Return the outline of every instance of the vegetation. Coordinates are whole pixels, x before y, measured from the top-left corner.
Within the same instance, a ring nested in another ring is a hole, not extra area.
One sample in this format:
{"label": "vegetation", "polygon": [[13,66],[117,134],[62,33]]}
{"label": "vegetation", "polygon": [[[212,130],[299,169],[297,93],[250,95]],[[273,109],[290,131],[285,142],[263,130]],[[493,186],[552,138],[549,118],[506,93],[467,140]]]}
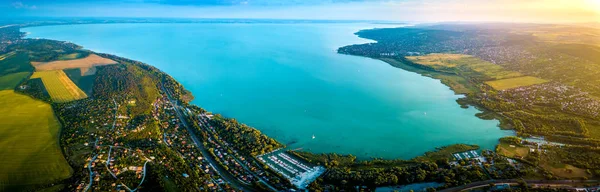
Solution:
{"label": "vegetation", "polygon": [[89,52],[85,51],[81,51],[77,52],[68,54],[60,55],[58,58],[58,60],[68,60],[79,59],[87,57],[89,54]]}
{"label": "vegetation", "polygon": [[31,73],[29,72],[17,72],[19,73],[15,73],[4,75],[5,76],[0,76],[0,90],[10,90],[14,89],[24,80],[28,78]]}
{"label": "vegetation", "polygon": [[474,145],[458,144],[454,144],[456,145],[452,145],[438,148],[434,151],[427,152],[422,156],[417,157],[413,160],[420,161],[428,161],[432,162],[441,161],[445,161],[454,160],[454,156],[453,158],[452,154],[456,153],[469,151],[474,150],[478,150],[479,146]]}
{"label": "vegetation", "polygon": [[[0,154],[0,161],[10,161],[1,175],[0,190],[18,188],[24,185],[35,184],[32,190],[46,189],[55,190],[48,183],[66,184],[55,187],[70,192],[86,186],[89,175],[103,182],[93,182],[92,190],[101,191],[115,190],[111,183],[120,183],[135,187],[142,173],[126,170],[117,177],[112,176],[127,165],[139,166],[148,159],[147,180],[140,190],[178,190],[185,191],[231,189],[227,184],[215,185],[221,177],[207,165],[205,158],[215,157],[217,164],[237,179],[252,181],[249,185],[263,190],[269,187],[249,177],[250,172],[260,175],[278,188],[289,188],[289,184],[253,157],[282,147],[280,143],[264,135],[260,131],[236,121],[216,115],[208,119],[203,109],[187,104],[194,97],[171,77],[150,65],[108,54],[96,54],[70,43],[49,40],[29,39],[17,39],[23,34],[9,27],[2,39],[19,40],[9,46],[0,45],[0,86],[6,76],[6,89],[14,89],[19,93],[0,91],[0,110],[5,110],[4,122],[12,122],[9,127],[24,127],[20,129],[6,129],[0,136],[0,145],[4,145],[5,154]],[[518,26],[503,30],[494,25],[437,25],[417,28],[383,29],[366,30],[356,33],[362,37],[377,40],[377,43],[347,46],[339,49],[340,53],[359,55],[380,59],[394,66],[438,79],[458,93],[467,95],[458,101],[462,106],[473,105],[485,111],[477,116],[484,118],[499,118],[506,128],[513,128],[521,135],[545,135],[548,140],[569,144],[564,146],[538,146],[515,137],[502,138],[497,150],[499,155],[484,150],[483,155],[484,163],[477,159],[454,160],[453,153],[477,149],[477,146],[455,145],[444,147],[410,160],[389,160],[377,159],[358,161],[353,155],[315,154],[295,151],[290,153],[305,161],[327,167],[328,171],[308,188],[315,191],[355,191],[357,186],[375,187],[423,182],[438,182],[447,187],[467,184],[476,181],[530,177],[551,179],[558,178],[587,178],[600,176],[599,150],[600,142],[600,103],[596,100],[600,94],[597,75],[600,50],[595,45],[581,42],[574,37],[564,38],[564,34],[582,37],[582,33],[552,28],[543,29],[557,34],[541,33],[528,27]],[[53,108],[62,124],[60,143],[67,161],[77,170],[71,180],[63,180],[71,174],[57,145],[49,143],[58,139],[56,133],[59,125],[51,112]],[[37,61],[40,69],[44,66],[62,70],[35,73],[32,79],[21,82],[34,70],[28,60]],[[186,122],[192,124],[192,133],[188,133],[176,112],[176,106],[183,106]],[[95,66],[96,62],[80,62],[92,56],[118,65]],[[192,134],[200,135],[203,143],[199,147],[193,144]],[[87,172],[87,165],[92,165],[97,174]],[[34,135],[49,137],[42,139],[31,139]],[[22,179],[32,174],[36,174],[34,179]],[[45,180],[37,175],[53,175]],[[206,157],[202,147],[209,148]],[[96,154],[98,163],[91,161]],[[38,152],[51,149],[52,153]],[[14,146],[28,148],[23,151]],[[166,95],[172,96],[176,105]],[[52,104],[52,108],[41,100]],[[113,154],[110,159],[105,154]],[[109,160],[113,163],[101,163]]]}
{"label": "vegetation", "polygon": [[[377,43],[347,46],[339,49],[339,53],[367,56],[383,60],[394,66],[420,73],[424,75],[439,79],[458,93],[466,93],[467,97],[458,100],[463,106],[474,105],[485,112],[478,117],[501,119],[503,128],[512,128],[522,134],[532,134],[548,136],[558,135],[569,137],[578,143],[594,143],[586,137],[598,138],[600,134],[600,102],[597,98],[600,88],[596,82],[600,80],[595,73],[600,70],[597,66],[598,59],[594,55],[600,55],[599,48],[585,44],[569,44],[570,40],[575,40],[580,32],[573,33],[574,37],[568,36],[563,37],[564,43],[557,43],[555,38],[552,43],[530,36],[534,28],[537,34],[543,31],[554,32],[564,34],[564,27],[522,25],[441,25],[413,28],[380,29],[366,30],[356,33],[361,37],[377,40]],[[560,137],[547,137],[550,139],[565,140]],[[593,29],[580,29],[588,32]]]}
{"label": "vegetation", "polygon": [[144,114],[150,114],[151,105],[154,100],[159,97],[157,85],[157,80],[153,79],[148,75],[146,75],[143,69],[134,65],[121,64],[121,65],[102,66],[98,68],[95,81],[93,94],[95,98],[106,99],[117,98],[125,100],[131,103],[135,103],[135,105],[129,105],[128,107],[129,113],[133,116]]}
{"label": "vegetation", "polygon": [[0,190],[5,191],[10,191],[23,188],[29,185],[36,185],[59,181],[70,177],[72,171],[65,160],[58,144],[60,124],[55,117],[51,107],[49,104],[16,93],[11,90],[0,91],[0,114],[4,114],[0,118],[3,126],[0,126],[0,162],[2,169],[0,172]]}
{"label": "vegetation", "polygon": [[95,79],[95,69],[97,68],[93,68],[94,70],[94,75],[82,75],[86,73],[83,73],[81,68],[77,68],[73,69],[67,69],[63,70],[68,77],[83,91],[88,95],[92,95],[93,93],[93,87]]}
{"label": "vegetation", "polygon": [[[524,173],[527,177],[538,178],[587,178],[598,175],[599,166],[595,163],[597,148],[600,144],[600,91],[598,71],[600,71],[600,49],[588,35],[597,33],[597,29],[582,27],[547,25],[510,24],[481,24],[477,25],[440,25],[409,27],[405,28],[364,30],[357,33],[360,37],[376,40],[376,43],[346,46],[339,49],[339,53],[364,56],[382,60],[393,66],[439,79],[458,93],[467,94],[457,102],[463,106],[472,105],[483,111],[476,116],[487,119],[495,118],[500,120],[502,128],[512,128],[521,136],[540,135],[551,141],[559,142],[568,145],[561,147],[538,148],[537,144],[528,143],[514,137],[501,139],[496,151],[502,156],[496,158],[494,166],[486,169],[496,178],[495,171],[499,172],[502,177],[513,178]],[[503,160],[503,156],[517,160],[530,168],[519,167],[520,173],[512,171],[502,171],[515,165]]]}
{"label": "vegetation", "polygon": [[82,90],[77,87],[62,70],[57,70],[53,71],[43,71],[35,72],[30,78],[40,78],[53,101],[56,102],[69,102],[75,100],[86,98],[87,96]]}
{"label": "vegetation", "polygon": [[31,61],[42,62],[47,62],[59,60],[59,58],[75,53],[81,53],[81,46],[76,45],[72,43],[51,40],[41,39],[22,39],[19,43],[8,46],[8,49],[18,51],[24,52],[28,54]]}
{"label": "vegetation", "polygon": [[469,55],[459,54],[427,54],[429,55],[417,56],[408,56],[405,58],[414,63],[427,66],[439,71],[457,74],[459,75],[482,80],[491,79],[504,79],[522,76],[522,74],[513,71],[507,70],[500,66],[477,58]]}
{"label": "vegetation", "polygon": [[237,120],[224,118],[220,114],[211,119],[212,124],[221,129],[217,129],[217,131],[225,140],[234,145],[233,147],[239,150],[254,156],[266,153],[282,147],[282,145],[273,139],[268,137],[257,130],[246,125],[237,122]]}
{"label": "vegetation", "polygon": [[514,158],[520,158],[527,157],[529,153],[530,149],[530,148],[521,144],[522,140],[518,137],[505,137],[500,139],[500,143],[498,144],[496,148],[496,152],[500,155],[507,157]]}
{"label": "vegetation", "polygon": [[510,89],[527,86],[544,83],[549,82],[546,80],[529,76],[522,76],[524,77],[520,77],[505,79],[490,81],[484,82],[488,85],[497,90],[503,90]]}
{"label": "vegetation", "polygon": [[24,82],[21,84],[22,88],[19,88],[15,89],[15,91],[22,94],[31,96],[33,98],[50,103],[51,103],[52,100],[45,87],[41,79],[39,78],[35,78],[37,79],[29,79]]}
{"label": "vegetation", "polygon": [[32,72],[33,68],[30,63],[28,59],[27,54],[20,52],[13,52],[6,55],[10,55],[0,61],[0,76],[4,76],[4,75],[22,72]]}

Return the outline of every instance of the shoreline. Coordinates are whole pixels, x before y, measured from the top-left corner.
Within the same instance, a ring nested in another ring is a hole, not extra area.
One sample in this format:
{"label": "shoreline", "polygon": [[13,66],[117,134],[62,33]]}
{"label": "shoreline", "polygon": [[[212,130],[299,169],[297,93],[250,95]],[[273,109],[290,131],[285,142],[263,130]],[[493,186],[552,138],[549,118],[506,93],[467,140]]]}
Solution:
{"label": "shoreline", "polygon": [[[471,101],[471,99],[467,93],[460,92],[456,90],[450,85],[444,82],[443,79],[434,77],[434,75],[421,73],[416,70],[412,70],[406,67],[415,68],[419,67],[415,66],[401,62],[393,63],[389,61],[384,60],[380,58],[367,57],[377,60],[381,61],[399,69],[411,72],[430,78],[438,80],[447,87],[455,93],[455,95],[459,95],[464,96],[456,100],[458,105],[465,109],[472,107],[476,109],[480,112],[475,115],[477,118],[484,120],[496,120],[500,123],[496,126],[502,130],[511,130],[516,134],[515,130],[509,125],[504,124],[504,121],[506,121],[505,117],[502,115],[490,110]],[[457,76],[457,75],[433,70],[429,69],[418,69],[423,70],[433,74],[442,74],[446,75]],[[490,114],[494,116],[491,118],[484,118],[483,115],[489,115]],[[403,65],[407,67],[399,66]],[[477,115],[481,113],[482,115]]]}
{"label": "shoreline", "polygon": [[[430,150],[426,150],[419,155],[413,157],[407,158],[385,158],[374,156],[370,156],[356,159],[358,161],[367,161],[375,159],[396,160],[410,160],[426,154],[426,153],[434,151],[438,148],[452,145],[463,144],[467,144],[469,143],[464,143],[455,143],[448,145],[444,145],[435,147]],[[84,49],[97,54],[102,55],[107,55],[137,62],[140,64],[146,65],[156,69],[166,76],[167,76],[175,81],[180,84],[176,79],[169,74],[158,68],[145,62],[139,61],[124,57],[119,56],[116,54],[109,53],[97,52],[93,50],[84,48]],[[348,155],[352,156],[357,155],[352,153],[337,153],[335,152],[317,153],[309,151],[302,151],[309,153],[317,155],[327,154]],[[201,107],[201,105],[193,104],[193,100],[188,100],[184,101],[179,98],[176,99],[187,105]],[[123,24],[121,23],[82,23],[90,25],[94,24]],[[181,88],[188,92],[193,99],[193,93],[192,93],[182,85]],[[367,41],[375,41],[373,40],[356,36],[359,39]],[[50,40],[65,42],[69,42],[77,45],[76,43],[68,41],[57,40],[51,39],[47,39]],[[427,77],[434,78],[409,70],[404,69],[400,69],[410,72],[414,72]],[[282,142],[263,133],[267,137],[275,139],[275,140],[280,143]],[[380,59],[374,58],[370,58],[380,61],[382,61],[389,64],[389,63]],[[445,85],[451,90],[453,89],[442,82],[439,82]],[[464,95],[465,98],[467,96],[463,94],[458,94],[454,92],[456,96],[457,95]],[[251,126],[254,129],[259,131],[261,130]],[[495,142],[494,147],[498,144],[498,141]],[[74,25],[82,25],[79,23],[75,23]],[[493,150],[495,148],[489,148],[489,150]],[[280,23],[283,24],[290,24],[288,23]],[[29,26],[32,27],[39,27],[37,26]],[[153,24],[152,22],[147,24]],[[187,24],[186,22],[181,24]],[[29,28],[28,26],[23,28]],[[336,52],[335,54],[341,54]],[[272,23],[275,24],[280,24],[278,23]],[[354,56],[359,56],[357,55],[351,55]],[[266,24],[271,24],[270,22]],[[65,25],[70,25],[69,23]],[[359,30],[364,30],[363,28]],[[29,33],[30,32],[24,32]]]}

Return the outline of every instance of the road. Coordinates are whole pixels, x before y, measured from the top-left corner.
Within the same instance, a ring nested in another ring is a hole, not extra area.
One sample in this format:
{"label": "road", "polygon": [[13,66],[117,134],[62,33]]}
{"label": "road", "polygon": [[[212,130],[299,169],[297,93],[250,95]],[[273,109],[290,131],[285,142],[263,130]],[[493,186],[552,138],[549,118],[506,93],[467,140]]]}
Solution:
{"label": "road", "polygon": [[90,188],[91,188],[93,180],[93,173],[91,167],[92,169],[92,161],[93,163],[96,159],[98,155],[96,154],[90,161],[88,164],[88,168],[90,176],[89,183],[84,190],[84,191],[88,191],[89,189]]}
{"label": "road", "polygon": [[217,162],[203,145],[194,133],[181,113],[178,105],[174,101],[171,97],[169,92],[164,89],[164,86],[161,86],[162,90],[166,93],[167,97],[172,105],[177,116],[180,120],[182,124],[188,131],[194,143],[200,150],[205,158],[209,163],[223,179],[229,183],[233,187],[245,191],[257,191],[250,186],[246,185],[242,183],[230,173],[220,166]]}
{"label": "road", "polygon": [[[508,180],[490,180],[475,182],[471,183],[467,185],[459,186],[442,190],[439,192],[448,192],[463,191],[470,190],[483,187],[488,186],[493,183],[494,184],[504,184],[517,185],[520,180],[514,179],[510,179]],[[538,185],[544,185],[575,184],[594,183],[598,183],[598,180],[524,180],[529,185],[535,184]]]}
{"label": "road", "polygon": [[113,97],[113,101],[115,105],[115,110],[114,121],[112,125],[112,128],[110,129],[114,129],[114,128],[116,124],[118,111],[118,105],[114,99]]}
{"label": "road", "polygon": [[108,146],[110,147],[108,154],[107,163],[106,161],[105,166],[107,170],[113,177],[113,178],[117,179],[116,175],[108,168],[108,164],[110,164],[110,160],[111,160],[110,156],[112,151],[112,146]]}

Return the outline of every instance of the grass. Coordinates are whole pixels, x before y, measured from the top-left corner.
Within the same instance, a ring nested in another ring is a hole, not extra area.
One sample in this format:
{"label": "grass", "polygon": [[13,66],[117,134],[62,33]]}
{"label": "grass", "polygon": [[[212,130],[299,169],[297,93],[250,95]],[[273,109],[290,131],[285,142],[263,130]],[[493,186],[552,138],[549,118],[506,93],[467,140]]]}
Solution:
{"label": "grass", "polygon": [[459,74],[464,76],[475,77],[487,80],[493,80],[516,77],[522,76],[522,74],[513,71],[507,70],[500,66],[480,59],[469,55],[457,54],[427,54],[429,55],[417,56],[413,56],[405,57],[410,61],[422,65],[430,67],[436,70]]}
{"label": "grass", "polygon": [[34,68],[33,67],[30,63],[28,57],[29,56],[25,53],[20,52],[18,53],[12,54],[4,59],[0,60],[0,76],[1,76],[14,73],[23,72],[33,72]]}
{"label": "grass", "polygon": [[63,55],[61,55],[57,58],[60,60],[68,60],[79,59],[85,56],[84,54],[77,52],[76,53],[72,53]]}
{"label": "grass", "polygon": [[5,76],[0,76],[0,90],[11,90],[18,86],[18,85],[32,73],[28,72],[17,72],[19,73],[15,73],[4,75]]}
{"label": "grass", "polygon": [[[88,95],[92,95],[93,86],[95,79],[96,75],[87,75],[83,72],[83,68],[77,68],[75,69],[67,69],[63,70],[68,77],[82,90]],[[90,68],[95,70],[95,67]]]}
{"label": "grass", "polygon": [[542,79],[530,76],[522,76],[524,77],[519,77],[506,79],[490,81],[484,82],[488,85],[497,90],[503,90],[521,87],[525,86],[529,86],[537,84],[541,84],[549,81]]}
{"label": "grass", "polygon": [[165,191],[170,192],[178,192],[179,190],[177,186],[174,182],[167,178],[162,178],[164,182],[164,186],[163,186]]}
{"label": "grass", "polygon": [[405,57],[408,59],[416,63],[424,65],[433,66],[435,66],[456,67],[458,64],[450,61],[458,60],[463,58],[472,57],[468,55],[458,54],[446,54],[436,53],[438,54],[433,53],[435,54],[431,54],[423,56],[411,56]]}
{"label": "grass", "polygon": [[86,92],[84,92],[76,85],[71,80],[62,70],[56,70],[52,71],[42,71],[34,73],[31,78],[41,78],[44,85],[53,101],[59,103],[72,101],[80,99],[87,98]]}
{"label": "grass", "polygon": [[474,86],[464,78],[458,75],[450,73],[437,71],[426,69],[419,68],[418,66],[408,64],[398,60],[390,58],[378,58],[381,60],[389,64],[394,67],[400,68],[405,70],[421,74],[425,76],[437,79],[440,79],[442,83],[448,86],[457,94],[466,94],[470,93],[477,92],[477,88]]}
{"label": "grass", "polygon": [[586,124],[587,129],[588,127],[588,133],[590,137],[600,139],[600,125],[596,124],[592,124],[588,123],[589,124]]}
{"label": "grass", "polygon": [[512,158],[521,157],[526,157],[529,153],[529,148],[518,145],[513,145],[506,143],[501,143],[497,146],[496,151],[499,155]]}
{"label": "grass", "polygon": [[0,131],[0,166],[0,191],[13,191],[30,185],[45,184],[67,178],[71,175],[72,170],[67,163],[60,149],[58,142],[58,137],[60,125],[54,114],[50,105],[23,95],[18,94],[11,90],[0,91],[0,122],[3,122]]}
{"label": "grass", "polygon": [[585,169],[578,168],[571,165],[565,164],[555,164],[543,163],[545,164],[541,164],[541,167],[551,172],[555,175],[564,178],[588,178],[592,176],[588,174],[587,174]]}
{"label": "grass", "polygon": [[476,145],[456,144],[452,145],[446,146],[445,147],[437,148],[435,151],[427,152],[423,155],[415,158],[412,160],[421,161],[427,161],[434,162],[437,160],[442,160],[447,159],[451,160],[454,159],[453,154],[456,153],[469,151],[474,150],[478,150],[480,147]]}

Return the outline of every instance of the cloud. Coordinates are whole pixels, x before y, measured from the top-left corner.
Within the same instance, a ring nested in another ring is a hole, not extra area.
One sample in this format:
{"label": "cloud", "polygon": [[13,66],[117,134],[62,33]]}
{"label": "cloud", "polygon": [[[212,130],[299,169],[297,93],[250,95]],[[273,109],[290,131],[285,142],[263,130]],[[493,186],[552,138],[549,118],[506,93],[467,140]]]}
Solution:
{"label": "cloud", "polygon": [[20,1],[16,1],[11,4],[13,8],[20,9],[36,9],[38,8],[34,5],[29,5],[25,4]]}

